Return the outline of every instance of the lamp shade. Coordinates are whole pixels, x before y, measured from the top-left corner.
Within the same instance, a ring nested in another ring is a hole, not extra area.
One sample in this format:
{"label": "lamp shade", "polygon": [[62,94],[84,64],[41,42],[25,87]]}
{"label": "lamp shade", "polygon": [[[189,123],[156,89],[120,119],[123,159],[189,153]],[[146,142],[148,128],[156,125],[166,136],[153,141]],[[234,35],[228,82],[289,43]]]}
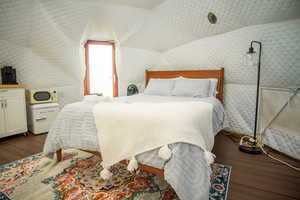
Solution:
{"label": "lamp shade", "polygon": [[258,59],[257,56],[258,56],[256,52],[254,51],[251,53],[247,52],[244,57],[245,57],[244,60],[245,60],[244,63],[246,66],[252,67],[256,67],[258,63]]}

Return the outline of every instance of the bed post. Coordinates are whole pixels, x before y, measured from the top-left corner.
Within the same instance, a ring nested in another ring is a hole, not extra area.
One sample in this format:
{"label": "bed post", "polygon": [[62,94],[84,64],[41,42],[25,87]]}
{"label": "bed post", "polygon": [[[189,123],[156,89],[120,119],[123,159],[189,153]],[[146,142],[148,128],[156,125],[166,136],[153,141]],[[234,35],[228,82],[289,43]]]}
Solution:
{"label": "bed post", "polygon": [[56,153],[57,161],[61,161],[62,159],[62,149],[60,149],[56,151]]}

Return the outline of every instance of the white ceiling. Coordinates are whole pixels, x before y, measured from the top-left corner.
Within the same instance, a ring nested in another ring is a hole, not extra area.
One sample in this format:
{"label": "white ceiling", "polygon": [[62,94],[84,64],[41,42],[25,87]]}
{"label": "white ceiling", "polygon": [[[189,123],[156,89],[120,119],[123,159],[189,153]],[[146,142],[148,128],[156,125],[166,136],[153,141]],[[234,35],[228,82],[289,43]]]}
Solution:
{"label": "white ceiling", "polygon": [[[154,49],[158,51],[164,51],[194,40],[234,30],[245,26],[276,22],[297,18],[300,18],[300,0],[253,0],[249,1],[233,0],[168,0],[153,9],[152,17],[144,25],[140,31],[130,37],[124,44],[138,48]],[[217,24],[210,24],[207,19],[207,14],[211,12],[215,13],[218,19]]]}
{"label": "white ceiling", "polygon": [[[160,4],[166,0],[84,0],[85,2],[106,4],[109,5],[123,5],[132,7],[148,9],[152,9]],[[76,0],[79,1],[83,1],[81,0]]]}
{"label": "white ceiling", "polygon": [[[251,0],[246,1],[238,0],[84,0],[0,0],[0,40],[5,40],[20,46],[28,47],[41,56],[49,60],[68,66],[72,69],[72,61],[57,60],[57,55],[65,51],[74,54],[67,48],[75,48],[82,41],[87,39],[108,40],[114,40],[119,41],[121,46],[145,49],[157,51],[166,51],[183,44],[206,37],[231,31],[245,26],[276,22],[292,19],[300,18],[300,0]],[[208,12],[214,12],[218,18],[217,24],[209,24],[207,17]]]}
{"label": "white ceiling", "polygon": [[[290,19],[300,18],[300,0],[253,0],[249,1],[233,0],[84,0],[8,0],[1,0],[0,5],[0,27],[1,25],[0,35],[2,39],[10,40],[22,45],[28,45],[28,38],[32,38],[31,32],[39,30],[39,26],[43,24],[41,20],[46,19],[51,25],[48,32],[62,35],[76,42],[87,39],[112,40],[120,41],[121,45],[130,47],[160,51],[164,51],[169,50],[177,46],[202,38],[223,33],[247,26],[282,21]],[[217,24],[210,24],[207,19],[207,13],[214,12],[218,18]],[[39,13],[43,13],[44,18],[41,18]],[[36,25],[36,21],[41,21]]]}

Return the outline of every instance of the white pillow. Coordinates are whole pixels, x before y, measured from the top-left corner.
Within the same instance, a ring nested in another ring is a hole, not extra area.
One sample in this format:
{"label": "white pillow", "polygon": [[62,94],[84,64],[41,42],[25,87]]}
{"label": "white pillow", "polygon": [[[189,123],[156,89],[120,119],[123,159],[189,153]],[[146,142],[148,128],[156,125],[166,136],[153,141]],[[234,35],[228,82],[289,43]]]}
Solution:
{"label": "white pillow", "polygon": [[[216,97],[217,91],[217,89],[218,79],[214,78],[210,79],[204,79],[206,80],[210,80],[210,84],[209,95],[207,96],[211,97],[214,96],[212,97]],[[192,78],[188,78],[180,77],[182,79],[190,79]]]}
{"label": "white pillow", "polygon": [[150,79],[150,80],[145,90],[144,89],[144,94],[151,95],[172,96],[171,95],[172,91],[174,87],[174,80],[176,79]]}
{"label": "white pillow", "polygon": [[208,79],[197,79],[181,78],[183,79],[178,79],[175,81],[175,85],[173,90],[172,93],[173,96],[195,97],[207,97],[209,96],[210,86],[210,80]]}
{"label": "white pillow", "polygon": [[218,79],[209,79],[210,81],[210,87],[209,96],[214,96],[215,97],[217,93],[216,89],[217,90]]}

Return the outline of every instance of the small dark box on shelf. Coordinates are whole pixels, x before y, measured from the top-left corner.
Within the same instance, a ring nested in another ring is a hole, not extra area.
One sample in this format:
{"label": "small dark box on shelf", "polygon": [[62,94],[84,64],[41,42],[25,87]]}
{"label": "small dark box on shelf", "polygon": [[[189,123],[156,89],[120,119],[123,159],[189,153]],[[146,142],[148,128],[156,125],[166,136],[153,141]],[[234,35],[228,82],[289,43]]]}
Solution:
{"label": "small dark box on shelf", "polygon": [[15,69],[11,66],[4,66],[1,70],[2,84],[18,84],[16,80],[16,69]]}

